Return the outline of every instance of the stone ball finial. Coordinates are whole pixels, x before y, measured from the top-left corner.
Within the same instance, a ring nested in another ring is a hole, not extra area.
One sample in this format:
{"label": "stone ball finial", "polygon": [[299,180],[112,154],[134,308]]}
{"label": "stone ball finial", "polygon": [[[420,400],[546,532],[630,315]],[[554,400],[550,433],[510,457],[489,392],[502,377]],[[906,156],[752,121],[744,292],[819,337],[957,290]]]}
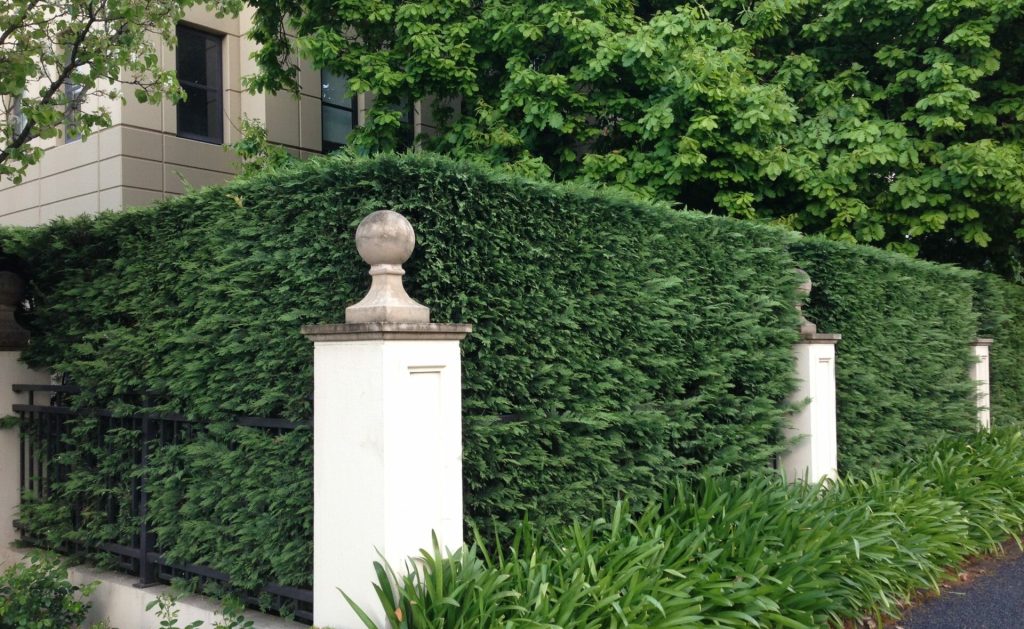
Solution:
{"label": "stone ball finial", "polygon": [[415,232],[409,221],[399,213],[389,210],[380,210],[367,215],[357,228],[355,237],[357,250],[362,259],[371,267],[369,273],[372,278],[369,292],[360,302],[346,309],[346,323],[429,323],[429,309],[408,296],[403,285],[404,270],[401,265],[408,260],[415,248]]}
{"label": "stone ball finial", "polygon": [[23,349],[27,346],[29,338],[28,331],[21,327],[13,317],[17,306],[23,298],[25,283],[18,274],[8,271],[0,271],[0,350],[18,350]]}
{"label": "stone ball finial", "polygon": [[816,334],[817,330],[816,325],[808,320],[803,312],[803,303],[810,295],[813,288],[813,284],[810,276],[804,269],[796,268],[793,270],[800,282],[797,290],[801,298],[796,304],[796,308],[800,316],[800,333],[805,336]]}
{"label": "stone ball finial", "polygon": [[380,264],[401,265],[412,255],[415,245],[415,233],[411,223],[402,215],[392,210],[380,210],[370,214],[363,219],[357,228],[355,237],[357,250],[364,261],[371,266]]}
{"label": "stone ball finial", "polygon": [[796,268],[794,271],[801,283],[798,288],[798,292],[805,298],[810,296],[813,288],[813,284],[810,275],[802,269]]}

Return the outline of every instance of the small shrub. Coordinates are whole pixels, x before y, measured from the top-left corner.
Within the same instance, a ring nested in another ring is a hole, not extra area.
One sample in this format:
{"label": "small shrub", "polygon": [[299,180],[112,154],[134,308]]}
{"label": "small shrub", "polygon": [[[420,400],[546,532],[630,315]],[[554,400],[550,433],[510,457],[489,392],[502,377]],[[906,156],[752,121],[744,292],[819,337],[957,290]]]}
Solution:
{"label": "small shrub", "polygon": [[155,608],[155,616],[160,621],[159,625],[160,629],[196,629],[202,625],[202,621],[195,621],[187,625],[183,628],[178,626],[178,618],[180,611],[177,607],[177,598],[174,594],[165,593],[150,601],[146,606],[146,611],[151,611]]}
{"label": "small shrub", "polygon": [[77,586],[70,583],[66,567],[52,556],[41,554],[32,554],[30,564],[16,564],[7,569],[0,577],[0,627],[7,629],[72,629],[79,626],[84,620],[91,605],[86,600],[97,584]]}

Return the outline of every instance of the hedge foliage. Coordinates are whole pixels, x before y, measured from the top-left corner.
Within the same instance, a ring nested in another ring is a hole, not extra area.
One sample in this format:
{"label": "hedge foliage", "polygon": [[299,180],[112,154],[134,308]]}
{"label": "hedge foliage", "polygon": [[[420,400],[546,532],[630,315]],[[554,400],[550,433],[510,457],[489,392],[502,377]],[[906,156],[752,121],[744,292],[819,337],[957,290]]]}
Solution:
{"label": "hedge foliage", "polygon": [[[364,295],[369,278],[355,251],[352,230],[371,210],[394,209],[408,216],[418,231],[418,248],[407,266],[406,284],[412,296],[431,307],[434,321],[474,323],[475,331],[463,344],[466,515],[487,534],[507,535],[525,511],[541,523],[596,516],[607,502],[625,497],[641,505],[657,497],[665,483],[703,471],[741,471],[768,466],[779,451],[793,382],[791,347],[796,340],[795,265],[805,265],[817,284],[809,312],[822,331],[844,333],[838,365],[841,467],[855,469],[895,460],[902,450],[913,453],[941,433],[971,430],[967,345],[977,331],[971,299],[985,287],[1009,305],[990,321],[1002,337],[1024,321],[1008,317],[1024,300],[998,280],[862,248],[805,238],[765,225],[680,211],[571,187],[533,182],[432,157],[412,155],[358,159],[336,155],[137,209],[57,221],[41,228],[0,230],[0,246],[30,278],[30,309],[20,315],[34,335],[25,360],[64,374],[87,391],[77,402],[132,410],[132,392],[155,391],[163,409],[197,417],[210,425],[192,442],[154,453],[148,478],[160,490],[150,500],[150,517],[170,558],[222,569],[244,588],[269,580],[288,585],[308,585],[311,535],[310,432],[277,437],[230,425],[231,414],[310,418],[312,346],[299,332],[300,324],[342,322],[345,307]],[[52,539],[96,540],[132,529],[132,521],[106,526],[101,481],[116,465],[121,434],[98,438],[95,457],[82,445],[75,478],[22,518]],[[1024,390],[1017,345],[1008,344],[993,381],[1008,412]],[[85,514],[85,531],[71,532],[66,511],[72,496],[98,506]]]}
{"label": "hedge foliage", "polygon": [[929,446],[949,431],[968,431],[974,427],[974,384],[966,377],[973,359],[966,349],[979,327],[974,307],[974,274],[948,265],[936,265],[880,250],[806,237],[792,246],[797,262],[813,277],[814,287],[807,313],[820,329],[843,334],[837,349],[837,405],[840,410],[837,433],[841,469],[864,471],[894,463]]}
{"label": "hedge foliage", "polygon": [[998,423],[1006,423],[1014,418],[1021,418],[1020,408],[1024,408],[1024,287],[1008,283],[989,275],[980,275],[977,279],[978,300],[982,303],[988,303],[993,305],[982,310],[981,333],[993,337],[995,342],[991,349],[991,409],[994,420]]}
{"label": "hedge foliage", "polygon": [[[707,466],[728,471],[765,466],[777,455],[792,382],[790,348],[796,338],[795,283],[784,231],[513,179],[424,157],[369,160],[324,159],[273,175],[204,190],[145,209],[62,221],[41,229],[6,232],[3,249],[26,261],[32,284],[30,362],[68,374],[91,395],[79,403],[110,403],[133,391],[157,389],[167,408],[215,422],[233,413],[302,419],[310,416],[312,344],[298,333],[303,323],[337,322],[369,284],[365,266],[355,253],[351,230],[369,211],[393,208],[408,216],[419,233],[418,251],[406,268],[411,295],[432,307],[434,320],[472,322],[476,329],[464,345],[465,470],[468,514],[479,526],[502,528],[528,510],[544,519],[595,515],[606,501],[627,495],[642,501],[655,498],[662,482]],[[292,586],[305,584],[304,555],[285,548],[286,566],[279,566],[282,532],[308,545],[309,510],[282,508],[279,492],[309,500],[308,433],[288,441],[232,447],[232,430],[217,429],[197,443],[157,455],[152,473],[165,495],[150,502],[150,515],[170,556],[214,566],[247,586],[269,578]],[[265,470],[245,455],[265,451]],[[86,481],[64,491],[88,490]]]}
{"label": "hedge foliage", "polygon": [[388,568],[377,564],[382,613],[393,627],[407,629],[518,626],[555,626],[573,629],[637,626],[656,628],[697,626],[806,628],[843,625],[869,614],[900,615],[900,605],[919,589],[938,590],[939,584],[957,573],[948,571],[969,556],[998,550],[1001,541],[1019,536],[1024,526],[1024,435],[1011,429],[944,439],[895,472],[877,472],[840,481],[824,491],[816,484],[788,485],[776,474],[758,474],[745,478],[708,475],[670,487],[659,502],[637,512],[621,502],[607,519],[546,528],[522,524],[510,549],[488,554],[479,544],[444,558],[437,549],[422,552],[422,572],[413,570],[408,577],[388,579]]}

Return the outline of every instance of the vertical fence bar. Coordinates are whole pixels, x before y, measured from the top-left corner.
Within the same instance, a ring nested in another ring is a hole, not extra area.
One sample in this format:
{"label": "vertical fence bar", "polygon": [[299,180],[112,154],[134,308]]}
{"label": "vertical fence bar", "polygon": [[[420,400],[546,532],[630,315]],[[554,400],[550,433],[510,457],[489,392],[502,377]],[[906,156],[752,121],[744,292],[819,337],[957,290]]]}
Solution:
{"label": "vertical fence bar", "polygon": [[[76,494],[72,501],[72,505],[71,516],[73,529],[77,531],[82,527],[81,515],[83,510],[83,506],[81,494]],[[94,465],[93,457],[86,451],[84,458],[87,468]],[[82,549],[80,543],[76,541],[71,544],[73,552],[80,552]],[[97,421],[97,430],[99,430],[99,424]],[[79,417],[75,416],[76,420]]]}
{"label": "vertical fence bar", "polygon": [[[20,391],[15,391],[14,384],[42,384],[49,381],[49,375],[29,368],[20,360],[22,351],[28,346],[29,333],[16,322],[14,315],[22,303],[24,292],[24,281],[15,273],[8,271],[0,271],[0,417],[11,415],[14,404],[20,403],[25,399]],[[21,497],[31,481],[29,464],[28,438],[17,424],[7,427],[0,427],[0,563],[6,562],[9,545],[16,541],[19,536],[14,524],[19,517]]]}
{"label": "vertical fence bar", "polygon": [[[19,487],[20,495],[24,495],[28,488],[28,477],[27,466],[29,462],[28,455],[29,440],[25,430],[19,431]],[[33,405],[33,393],[29,391],[29,405]],[[23,422],[26,418],[26,413],[20,413],[19,416]]]}
{"label": "vertical fence bar", "polygon": [[[35,493],[36,487],[36,464],[35,449],[33,445],[31,436],[26,435],[26,449],[28,458],[27,477],[27,488],[29,493]],[[29,419],[31,420],[35,418],[34,414],[30,412]]]}
{"label": "vertical fence bar", "polygon": [[149,555],[154,552],[155,536],[150,530],[147,519],[147,496],[146,483],[148,476],[147,466],[149,445],[154,436],[153,425],[154,418],[148,412],[141,415],[141,444],[140,463],[142,471],[138,481],[139,529],[139,581],[135,586],[142,588],[158,584],[158,566],[150,560]]}

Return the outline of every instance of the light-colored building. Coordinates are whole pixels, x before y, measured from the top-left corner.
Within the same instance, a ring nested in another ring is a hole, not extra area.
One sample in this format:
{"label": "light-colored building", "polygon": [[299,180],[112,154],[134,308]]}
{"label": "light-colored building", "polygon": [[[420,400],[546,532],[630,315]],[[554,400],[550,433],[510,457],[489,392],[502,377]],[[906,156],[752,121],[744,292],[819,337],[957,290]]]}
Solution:
{"label": "light-colored building", "polygon": [[[301,94],[250,94],[243,89],[242,77],[257,72],[250,56],[257,44],[244,37],[252,21],[250,7],[237,17],[219,18],[199,7],[193,7],[178,26],[178,45],[173,49],[162,42],[159,49],[161,67],[175,70],[188,99],[176,105],[165,99],[159,104],[140,104],[128,93],[126,105],[107,100],[113,124],[80,141],[71,132],[43,144],[47,151],[39,163],[30,167],[21,183],[16,185],[6,178],[0,180],[0,225],[36,225],[57,218],[145,204],[195,188],[225,181],[236,173],[238,159],[224,146],[240,139],[242,116],[264,121],[270,141],[286,147],[292,154],[304,158],[343,146],[351,128],[362,120],[371,95],[349,96],[343,79],[314,69],[308,62],[300,61]],[[408,112],[410,134],[430,130],[417,107]]]}

